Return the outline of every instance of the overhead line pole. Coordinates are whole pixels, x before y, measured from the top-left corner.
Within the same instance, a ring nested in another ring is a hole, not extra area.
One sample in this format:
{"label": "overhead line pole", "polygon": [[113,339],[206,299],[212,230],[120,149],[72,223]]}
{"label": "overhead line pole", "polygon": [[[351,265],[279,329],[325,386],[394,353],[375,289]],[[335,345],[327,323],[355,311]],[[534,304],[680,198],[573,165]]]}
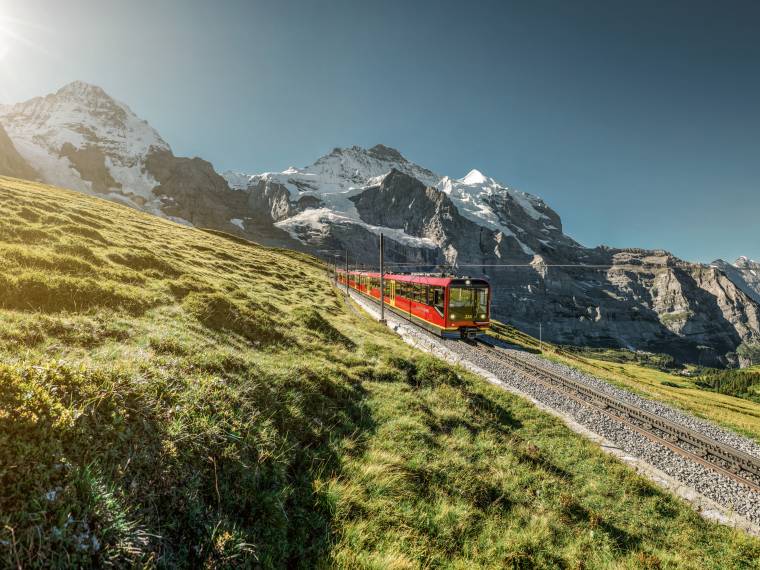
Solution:
{"label": "overhead line pole", "polygon": [[380,296],[381,306],[380,319],[380,323],[386,323],[384,315],[385,307],[384,309],[385,303],[384,298],[385,294],[384,281],[384,234],[380,233],[380,238]]}
{"label": "overhead line pole", "polygon": [[348,255],[348,251],[346,248],[345,253],[345,274],[346,282],[345,287],[347,297],[349,294],[349,279],[348,270],[349,266]]}

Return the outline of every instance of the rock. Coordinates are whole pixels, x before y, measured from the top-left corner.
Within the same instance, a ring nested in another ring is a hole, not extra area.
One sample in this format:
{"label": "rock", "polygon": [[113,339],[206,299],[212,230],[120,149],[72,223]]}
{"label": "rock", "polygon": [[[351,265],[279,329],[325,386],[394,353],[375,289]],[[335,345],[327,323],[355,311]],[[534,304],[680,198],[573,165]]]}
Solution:
{"label": "rock", "polygon": [[35,180],[38,178],[38,174],[17,151],[15,146],[9,137],[2,125],[0,125],[0,175],[25,179]]}
{"label": "rock", "polygon": [[760,304],[760,263],[749,259],[746,257],[741,257],[732,264],[719,259],[713,262],[711,265],[718,268],[725,273],[728,278],[747,295]]}

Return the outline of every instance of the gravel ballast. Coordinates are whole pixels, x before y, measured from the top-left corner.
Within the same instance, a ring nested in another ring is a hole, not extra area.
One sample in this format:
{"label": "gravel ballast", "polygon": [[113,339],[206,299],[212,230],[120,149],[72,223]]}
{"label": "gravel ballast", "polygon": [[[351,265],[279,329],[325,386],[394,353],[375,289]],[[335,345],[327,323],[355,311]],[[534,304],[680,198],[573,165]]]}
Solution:
{"label": "gravel ballast", "polygon": [[[485,372],[488,380],[521,394],[555,412],[564,419],[577,424],[608,442],[612,442],[623,452],[653,467],[653,473],[638,469],[660,484],[674,490],[685,485],[687,490],[678,489],[678,494],[692,503],[704,516],[734,526],[740,527],[754,534],[760,534],[760,496],[741,484],[697,463],[693,462],[654,442],[598,410],[578,402],[490,358],[475,347],[459,341],[444,340],[425,331],[386,309],[385,315],[388,325],[398,333],[409,343],[478,372]],[[751,440],[661,403],[646,399],[565,365],[550,361],[493,339],[493,343],[509,355],[573,379],[617,399],[646,410],[756,457],[760,457],[760,446]],[[352,291],[351,297],[373,316],[378,316],[379,306]],[[603,449],[608,447],[600,441]]]}

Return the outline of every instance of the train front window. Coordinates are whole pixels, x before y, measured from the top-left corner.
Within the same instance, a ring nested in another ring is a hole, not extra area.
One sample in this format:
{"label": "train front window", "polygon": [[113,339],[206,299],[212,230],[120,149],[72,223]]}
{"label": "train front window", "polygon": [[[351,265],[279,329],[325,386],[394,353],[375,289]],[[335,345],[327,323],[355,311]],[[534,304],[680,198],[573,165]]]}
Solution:
{"label": "train front window", "polygon": [[484,320],[487,318],[488,302],[488,292],[487,288],[459,287],[451,287],[449,294],[449,318],[456,321],[469,320]]}

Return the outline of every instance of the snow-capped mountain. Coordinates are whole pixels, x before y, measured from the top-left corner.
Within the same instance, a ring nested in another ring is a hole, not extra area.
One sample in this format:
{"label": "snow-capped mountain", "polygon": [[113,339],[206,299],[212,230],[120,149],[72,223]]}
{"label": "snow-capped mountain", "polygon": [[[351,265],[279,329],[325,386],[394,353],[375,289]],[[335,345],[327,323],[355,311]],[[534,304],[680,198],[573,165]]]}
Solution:
{"label": "snow-capped mountain", "polygon": [[371,186],[380,184],[386,175],[393,170],[402,172],[429,185],[435,185],[442,177],[405,159],[397,150],[381,145],[377,145],[369,149],[354,146],[349,148],[336,148],[330,153],[318,159],[314,164],[301,168],[291,167],[280,173],[246,174],[228,171],[224,176],[232,188],[254,194],[260,190],[276,197],[269,207],[272,223],[306,245],[319,245],[327,225],[357,226],[375,234],[385,233],[389,238],[410,246],[434,248],[436,244],[425,237],[409,235],[402,230],[370,224],[362,219],[352,199]]}
{"label": "snow-capped mountain", "polygon": [[[263,209],[268,209],[273,223],[304,244],[315,246],[323,246],[329,225],[357,226],[377,235],[381,233],[403,245],[431,248],[442,245],[431,235],[413,235],[400,228],[370,223],[357,209],[356,202],[365,191],[382,185],[390,172],[399,172],[448,197],[459,215],[482,227],[510,238],[525,255],[535,255],[533,249],[524,242],[526,234],[533,234],[547,244],[554,238],[569,242],[562,233],[560,218],[540,198],[514,190],[474,170],[461,179],[441,176],[408,160],[396,150],[381,144],[368,149],[359,147],[337,148],[311,165],[301,168],[291,167],[279,173],[248,174],[227,171],[224,176],[232,188],[253,194],[266,194],[272,198]],[[409,203],[410,217],[415,216],[414,204]]]}
{"label": "snow-capped mountain", "polygon": [[18,104],[0,106],[0,174],[36,179],[115,200],[180,222],[240,235],[263,244],[305,250],[329,259],[338,252],[348,252],[352,264],[376,265],[380,232],[386,236],[386,259],[390,271],[454,271],[486,275],[493,285],[493,315],[536,335],[541,322],[545,338],[559,343],[625,347],[670,353],[679,358],[726,363],[740,342],[760,338],[760,304],[754,262],[747,260],[709,267],[684,262],[663,251],[585,248],[564,233],[560,216],[541,199],[512,188],[474,169],[461,178],[437,174],[404,158],[397,150],[385,146],[337,148],[305,167],[259,174],[227,173],[222,177],[204,159],[176,157],[155,129],[98,87],[77,81],[52,94]]}
{"label": "snow-capped mountain", "polygon": [[0,119],[19,152],[29,164],[33,164],[42,178],[73,189],[120,199],[157,213],[160,209],[160,203],[152,192],[159,182],[146,170],[146,160],[150,154],[161,151],[170,152],[170,147],[148,123],[138,118],[126,105],[115,100],[98,87],[77,80],[54,93],[17,104],[0,106]]}
{"label": "snow-capped mountain", "polygon": [[520,240],[520,236],[527,231],[544,236],[543,243],[548,246],[551,239],[563,239],[560,217],[539,198],[530,194],[512,189],[483,174],[474,168],[464,177],[456,180],[446,176],[436,184],[436,188],[448,196],[462,215],[478,224],[500,232],[507,236],[513,236],[520,244],[525,253],[531,255],[537,253]]}
{"label": "snow-capped mountain", "polygon": [[0,106],[0,125],[5,128],[15,150],[35,172],[35,177],[45,182],[100,196],[184,223],[230,230],[236,227],[229,222],[246,207],[206,160],[175,157],[170,147],[150,125],[133,113],[127,105],[116,100],[99,87],[76,80],[51,94],[20,103]]}

